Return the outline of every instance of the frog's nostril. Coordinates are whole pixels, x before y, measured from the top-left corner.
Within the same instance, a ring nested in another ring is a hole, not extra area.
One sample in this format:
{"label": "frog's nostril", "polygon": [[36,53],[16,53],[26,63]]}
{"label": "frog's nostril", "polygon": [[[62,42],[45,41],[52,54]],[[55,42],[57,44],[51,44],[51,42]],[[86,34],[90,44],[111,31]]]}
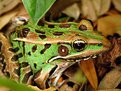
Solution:
{"label": "frog's nostril", "polygon": [[102,46],[102,43],[99,43],[98,46]]}

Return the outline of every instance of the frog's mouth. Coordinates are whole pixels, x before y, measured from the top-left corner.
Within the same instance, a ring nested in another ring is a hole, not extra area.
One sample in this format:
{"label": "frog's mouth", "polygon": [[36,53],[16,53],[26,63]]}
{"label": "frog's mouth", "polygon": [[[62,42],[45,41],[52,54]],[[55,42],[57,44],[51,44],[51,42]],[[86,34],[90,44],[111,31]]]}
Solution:
{"label": "frog's mouth", "polygon": [[70,62],[79,61],[83,60],[87,60],[91,58],[96,58],[98,56],[96,55],[89,55],[91,56],[79,57],[73,58],[75,57],[71,58],[70,58],[59,56],[54,57],[47,61],[45,62],[48,63],[55,61],[57,59],[63,59]]}
{"label": "frog's mouth", "polygon": [[106,47],[101,48],[103,49],[97,50],[89,50],[91,51],[88,50],[84,52],[83,52],[80,54],[76,53],[78,54],[64,56],[55,56],[51,58],[47,61],[45,62],[48,63],[52,62],[58,59],[63,59],[67,61],[73,61],[71,62],[76,61],[87,60],[92,58],[92,59],[96,58],[99,54],[105,53],[103,52],[107,51],[108,48],[109,50],[109,45],[106,49]]}

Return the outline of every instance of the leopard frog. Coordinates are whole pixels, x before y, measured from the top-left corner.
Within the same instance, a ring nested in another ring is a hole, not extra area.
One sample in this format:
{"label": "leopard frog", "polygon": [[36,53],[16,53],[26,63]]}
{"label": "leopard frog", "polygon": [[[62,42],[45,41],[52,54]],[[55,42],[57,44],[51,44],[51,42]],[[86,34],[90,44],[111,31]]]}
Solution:
{"label": "leopard frog", "polygon": [[[7,37],[3,35],[5,34],[0,33],[0,62],[0,67],[1,71],[4,75],[21,83],[32,84],[33,82],[37,84],[41,88],[46,88],[46,82],[48,78],[56,77],[57,75],[61,75],[57,70],[52,73],[52,69],[54,69],[58,66],[59,71],[61,67],[62,68],[66,68],[63,71],[68,67],[74,63],[83,60],[85,60],[96,55],[108,50],[110,47],[110,43],[106,38],[95,31],[94,32],[93,27],[89,20],[81,20],[80,23],[69,22],[65,23],[46,24],[43,26],[34,26],[30,23],[29,23],[25,25],[17,26],[15,29],[15,31],[11,32],[9,36]],[[57,82],[57,78],[55,82]]]}

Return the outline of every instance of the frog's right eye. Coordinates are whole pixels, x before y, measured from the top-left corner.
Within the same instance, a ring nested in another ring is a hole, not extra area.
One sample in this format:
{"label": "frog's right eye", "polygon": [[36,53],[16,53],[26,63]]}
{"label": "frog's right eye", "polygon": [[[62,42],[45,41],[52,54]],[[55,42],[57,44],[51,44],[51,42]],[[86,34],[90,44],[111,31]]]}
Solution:
{"label": "frog's right eye", "polygon": [[82,30],[93,30],[93,25],[91,21],[89,20],[84,19],[82,20],[81,21],[78,26],[79,29]]}
{"label": "frog's right eye", "polygon": [[81,51],[85,48],[86,44],[85,41],[84,41],[80,39],[81,40],[77,40],[73,42],[73,47],[77,52]]}

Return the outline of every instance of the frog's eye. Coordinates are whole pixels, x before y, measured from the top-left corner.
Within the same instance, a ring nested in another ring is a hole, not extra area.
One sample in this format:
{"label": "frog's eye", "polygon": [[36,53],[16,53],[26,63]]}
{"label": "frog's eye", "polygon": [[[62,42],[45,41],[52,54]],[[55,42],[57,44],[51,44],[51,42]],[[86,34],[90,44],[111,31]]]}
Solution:
{"label": "frog's eye", "polygon": [[86,20],[85,19],[81,20],[81,21],[78,26],[79,29],[82,30],[93,30],[93,24],[90,20]]}
{"label": "frog's eye", "polygon": [[84,49],[86,45],[85,41],[81,40],[77,40],[73,42],[73,47],[77,52],[78,50],[78,52],[83,50]]}
{"label": "frog's eye", "polygon": [[69,51],[67,47],[62,45],[61,44],[58,48],[58,52],[60,56],[64,56],[68,55],[68,51]]}

